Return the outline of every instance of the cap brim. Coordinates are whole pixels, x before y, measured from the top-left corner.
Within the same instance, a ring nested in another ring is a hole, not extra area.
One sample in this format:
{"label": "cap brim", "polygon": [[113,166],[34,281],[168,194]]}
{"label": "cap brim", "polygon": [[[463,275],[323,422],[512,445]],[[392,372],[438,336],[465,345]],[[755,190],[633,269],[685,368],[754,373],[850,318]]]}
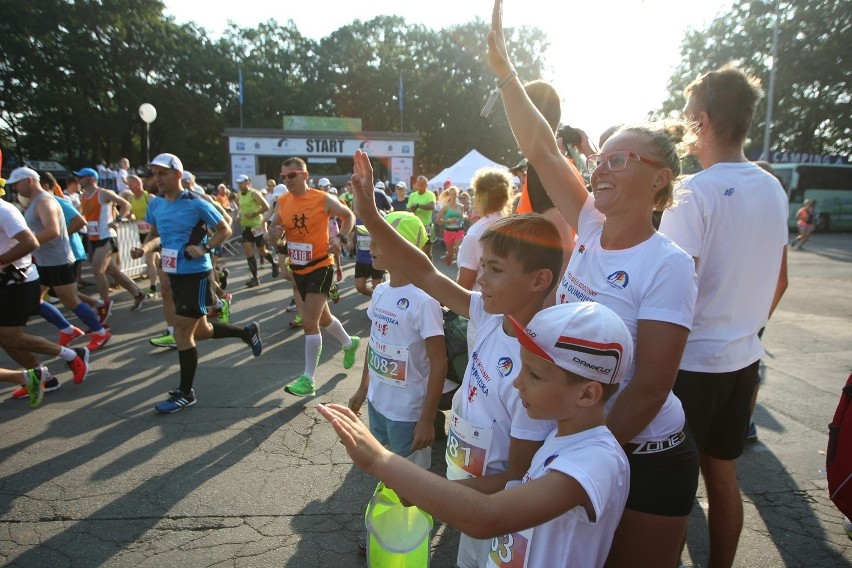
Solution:
{"label": "cap brim", "polygon": [[522,346],[535,355],[552,363],[555,361],[526,333],[525,326],[521,325],[513,316],[507,314],[508,317],[512,325],[515,330],[517,339]]}

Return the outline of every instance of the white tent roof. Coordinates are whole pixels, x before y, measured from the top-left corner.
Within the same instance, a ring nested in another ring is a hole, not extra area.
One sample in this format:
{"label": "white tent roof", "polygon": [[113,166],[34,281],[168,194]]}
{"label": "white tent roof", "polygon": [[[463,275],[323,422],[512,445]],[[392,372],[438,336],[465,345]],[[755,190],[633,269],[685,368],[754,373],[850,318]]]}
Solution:
{"label": "white tent roof", "polygon": [[509,170],[506,166],[493,161],[483,155],[474,149],[453,165],[447,168],[430,180],[428,184],[429,188],[441,188],[445,181],[449,180],[454,185],[464,188],[469,187],[470,182],[475,172],[481,168],[486,167],[492,167],[504,170]]}

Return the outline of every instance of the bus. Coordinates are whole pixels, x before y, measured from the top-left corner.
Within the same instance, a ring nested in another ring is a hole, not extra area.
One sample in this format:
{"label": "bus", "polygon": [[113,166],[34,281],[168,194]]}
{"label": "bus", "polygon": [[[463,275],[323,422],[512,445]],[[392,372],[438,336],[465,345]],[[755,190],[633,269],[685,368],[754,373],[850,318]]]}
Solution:
{"label": "bus", "polygon": [[806,199],[814,199],[816,203],[816,231],[852,231],[852,165],[831,165],[807,163],[778,163],[771,166],[781,181],[789,200],[788,228],[796,230],[797,219],[796,214]]}

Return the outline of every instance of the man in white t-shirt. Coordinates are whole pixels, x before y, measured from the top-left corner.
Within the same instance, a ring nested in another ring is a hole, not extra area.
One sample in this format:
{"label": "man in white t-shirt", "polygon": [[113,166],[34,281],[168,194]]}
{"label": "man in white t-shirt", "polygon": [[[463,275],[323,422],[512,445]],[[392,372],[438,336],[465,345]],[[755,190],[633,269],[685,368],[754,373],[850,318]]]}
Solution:
{"label": "man in white t-shirt", "polygon": [[749,404],[758,379],[758,361],[764,353],[758,334],[786,288],[787,202],[778,180],[751,162],[744,155],[743,146],[760,94],[757,82],[731,66],[705,74],[686,88],[685,116],[691,123],[696,139],[692,148],[705,170],[684,180],[678,205],[665,212],[659,229],[695,259],[698,287],[693,326],[681,362],[680,371],[673,391],[683,404],[688,423],[699,448],[701,469],[708,493],[710,544],[709,566],[732,566],[742,526],[743,510],[736,475],[736,459],[742,452],[750,417]]}
{"label": "man in white t-shirt", "polygon": [[116,176],[116,191],[120,194],[125,191],[129,191],[129,186],[127,180],[129,174],[130,164],[128,158],[122,158],[119,162],[119,169]]}

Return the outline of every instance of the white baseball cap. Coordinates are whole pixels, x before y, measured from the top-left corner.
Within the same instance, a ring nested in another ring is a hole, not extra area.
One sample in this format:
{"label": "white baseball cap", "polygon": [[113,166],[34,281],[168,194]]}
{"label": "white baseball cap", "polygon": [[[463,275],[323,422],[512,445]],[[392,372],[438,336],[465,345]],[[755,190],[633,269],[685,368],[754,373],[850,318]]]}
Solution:
{"label": "white baseball cap", "polygon": [[272,195],[276,197],[281,196],[289,192],[284,184],[279,184],[274,187]]}
{"label": "white baseball cap", "polygon": [[189,171],[183,171],[183,172],[181,177],[182,181],[191,181],[192,179],[193,174]]}
{"label": "white baseball cap", "polygon": [[151,161],[149,165],[154,165],[158,166],[183,172],[184,169],[181,160],[174,155],[169,153],[163,153],[158,155]]}
{"label": "white baseball cap", "polygon": [[326,187],[331,185],[331,184],[328,178],[321,178],[318,182],[318,187]]}
{"label": "white baseball cap", "polygon": [[516,331],[520,344],[530,352],[568,371],[588,379],[607,384],[619,383],[625,378],[632,361],[634,348],[632,336],[621,318],[606,306],[592,302],[574,302],[550,307],[537,313],[525,328],[511,316],[509,317]]}
{"label": "white baseball cap", "polygon": [[405,190],[407,190],[407,185],[405,182],[401,181],[395,184],[395,188],[401,188]]}
{"label": "white baseball cap", "polygon": [[338,193],[337,189],[333,187],[329,187],[328,192],[330,194],[337,195]]}
{"label": "white baseball cap", "polygon": [[240,183],[249,181],[250,180],[249,176],[248,176],[244,174],[237,176],[235,180],[236,183]]}
{"label": "white baseball cap", "polygon": [[9,177],[6,181],[6,186],[10,186],[18,182],[28,178],[34,179],[37,181],[41,180],[39,174],[33,169],[26,167],[19,167],[12,171]]}
{"label": "white baseball cap", "polygon": [[381,181],[380,181],[375,184],[375,189],[379,189],[384,190],[385,188],[385,184]]}

